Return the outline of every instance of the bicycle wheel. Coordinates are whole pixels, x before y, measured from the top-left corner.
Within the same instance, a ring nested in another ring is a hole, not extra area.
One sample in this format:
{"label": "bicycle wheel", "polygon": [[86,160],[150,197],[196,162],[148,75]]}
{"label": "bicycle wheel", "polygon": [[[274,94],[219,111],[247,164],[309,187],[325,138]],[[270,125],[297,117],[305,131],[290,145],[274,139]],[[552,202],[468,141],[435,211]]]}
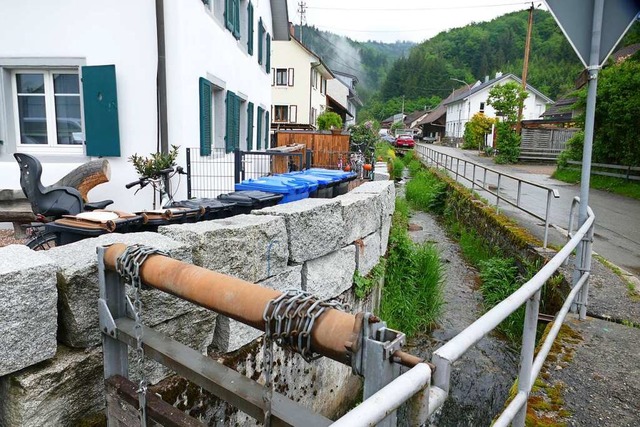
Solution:
{"label": "bicycle wheel", "polygon": [[54,233],[43,233],[45,234],[38,235],[32,239],[25,243],[31,249],[38,251],[43,250],[47,250],[56,246],[56,241],[57,235]]}

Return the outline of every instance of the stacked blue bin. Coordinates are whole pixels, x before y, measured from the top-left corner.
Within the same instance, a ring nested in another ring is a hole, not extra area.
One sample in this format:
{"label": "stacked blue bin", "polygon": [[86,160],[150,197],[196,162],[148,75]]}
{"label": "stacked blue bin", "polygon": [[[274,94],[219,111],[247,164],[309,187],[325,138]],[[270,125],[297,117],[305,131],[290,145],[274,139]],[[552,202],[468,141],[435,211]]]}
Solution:
{"label": "stacked blue bin", "polygon": [[303,172],[307,174],[324,177],[328,177],[332,178],[337,181],[337,185],[334,185],[333,190],[333,197],[344,194],[348,193],[348,186],[350,181],[354,180],[358,175],[354,172],[346,172],[341,170],[337,170],[318,168],[312,168]]}
{"label": "stacked blue bin", "polygon": [[303,199],[308,198],[310,192],[317,190],[317,184],[297,180],[283,176],[270,176],[257,179],[251,179],[235,184],[235,191],[255,190],[279,194],[283,194],[283,198],[277,204],[281,204]]}
{"label": "stacked blue bin", "polygon": [[321,198],[329,198],[333,197],[333,188],[339,181],[332,177],[321,175],[315,175],[304,172],[291,172],[280,175],[283,176],[293,178],[293,179],[309,183],[318,187],[316,191],[310,192],[310,197]]}

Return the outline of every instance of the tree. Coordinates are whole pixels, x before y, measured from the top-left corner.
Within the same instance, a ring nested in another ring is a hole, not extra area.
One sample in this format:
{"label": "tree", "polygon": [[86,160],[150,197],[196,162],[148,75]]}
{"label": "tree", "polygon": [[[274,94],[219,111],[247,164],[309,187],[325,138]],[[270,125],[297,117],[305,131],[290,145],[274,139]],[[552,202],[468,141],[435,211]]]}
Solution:
{"label": "tree", "polygon": [[472,149],[479,148],[484,145],[484,139],[487,134],[491,133],[492,126],[495,122],[495,119],[486,116],[482,113],[476,113],[465,125],[464,140],[463,149]]}
{"label": "tree", "polygon": [[337,113],[330,111],[326,111],[317,116],[317,120],[318,130],[342,129],[342,119]]}
{"label": "tree", "polygon": [[503,121],[498,123],[496,127],[497,133],[496,143],[498,152],[496,159],[496,163],[513,163],[517,162],[520,152],[520,136],[515,132],[514,127],[518,120],[518,108],[528,95],[519,84],[513,82],[509,82],[505,84],[493,87],[489,92],[487,103],[495,109],[497,115],[503,117]]}
{"label": "tree", "polygon": [[528,94],[520,85],[514,82],[508,82],[503,85],[494,86],[490,91],[487,103],[493,107],[496,111],[496,115],[503,117],[503,121],[510,124],[515,125],[518,119],[518,108],[524,101],[527,98]]}

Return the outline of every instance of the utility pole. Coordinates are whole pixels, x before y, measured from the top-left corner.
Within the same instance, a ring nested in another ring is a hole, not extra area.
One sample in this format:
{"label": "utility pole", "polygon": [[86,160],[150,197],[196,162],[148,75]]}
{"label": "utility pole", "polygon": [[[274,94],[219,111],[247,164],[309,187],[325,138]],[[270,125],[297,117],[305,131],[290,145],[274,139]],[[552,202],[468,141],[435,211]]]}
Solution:
{"label": "utility pole", "polygon": [[[533,18],[534,6],[533,1],[529,10],[529,14],[528,27],[525,46],[524,58],[522,76],[522,87],[526,92],[527,82],[528,66],[530,49],[531,37],[533,22]],[[516,133],[519,134],[521,133],[521,123],[522,119],[523,107],[524,99],[520,104],[518,108],[518,118],[516,126]]]}
{"label": "utility pole", "polygon": [[300,41],[302,44],[303,38],[303,25],[306,24],[306,2],[301,0],[298,4],[298,9],[297,11],[300,15]]}

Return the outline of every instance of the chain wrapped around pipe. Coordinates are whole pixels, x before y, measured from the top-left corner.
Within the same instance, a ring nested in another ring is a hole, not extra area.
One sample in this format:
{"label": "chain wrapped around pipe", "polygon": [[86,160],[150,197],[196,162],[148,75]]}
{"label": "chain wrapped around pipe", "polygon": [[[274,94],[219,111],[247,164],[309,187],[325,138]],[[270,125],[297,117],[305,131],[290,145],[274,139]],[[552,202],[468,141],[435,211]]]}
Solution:
{"label": "chain wrapped around pipe", "polygon": [[142,320],[142,305],[141,296],[142,282],[140,278],[140,268],[149,256],[154,255],[159,255],[168,256],[167,253],[152,247],[138,244],[129,247],[116,259],[116,270],[125,281],[133,286],[134,290],[135,331],[136,345],[136,359],[138,363],[138,372],[140,379],[137,392],[139,404],[139,415],[142,426],[146,426],[146,396],[148,384],[146,377],[144,365],[144,356]]}

